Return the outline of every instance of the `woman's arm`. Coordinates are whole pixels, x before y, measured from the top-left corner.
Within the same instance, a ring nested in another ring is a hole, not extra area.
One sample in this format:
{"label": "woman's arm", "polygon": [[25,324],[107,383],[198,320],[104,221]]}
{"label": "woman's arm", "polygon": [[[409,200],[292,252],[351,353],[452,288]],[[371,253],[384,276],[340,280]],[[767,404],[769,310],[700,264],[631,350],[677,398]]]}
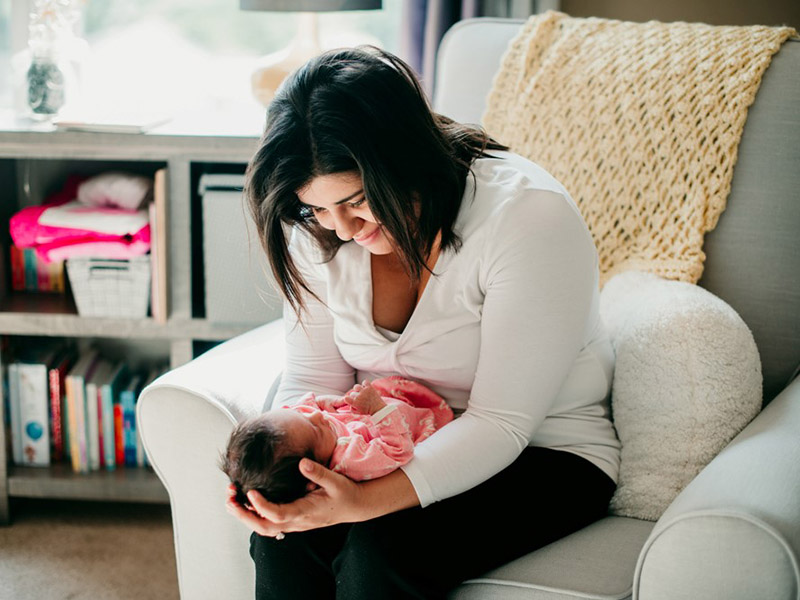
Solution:
{"label": "woman's arm", "polygon": [[[596,315],[597,259],[593,241],[576,207],[561,193],[539,190],[518,190],[487,225],[489,229],[479,267],[479,278],[485,294],[481,308],[480,352],[467,410],[464,414],[415,447],[415,458],[402,468],[412,482],[423,506],[463,492],[486,480],[513,462],[527,445],[552,409],[556,397],[585,342]],[[442,360],[458,360],[458,348],[453,348],[453,355]]]}
{"label": "woman's arm", "polygon": [[304,497],[290,504],[273,504],[264,499],[262,495],[255,491],[248,492],[248,499],[254,510],[248,510],[235,502],[235,490],[229,489],[229,497],[226,503],[226,509],[250,529],[263,536],[274,537],[279,534],[315,529],[341,523],[361,522],[418,505],[419,500],[410,481],[402,471],[397,470],[382,478],[365,482],[357,483],[310,460],[304,458],[299,465],[303,474],[320,487]]}

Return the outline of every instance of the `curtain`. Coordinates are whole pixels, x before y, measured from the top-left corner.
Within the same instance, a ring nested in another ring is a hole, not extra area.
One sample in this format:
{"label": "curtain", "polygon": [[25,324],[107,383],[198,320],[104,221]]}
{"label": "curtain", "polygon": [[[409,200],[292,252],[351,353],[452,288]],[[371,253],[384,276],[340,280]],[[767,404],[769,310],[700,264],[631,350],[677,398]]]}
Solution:
{"label": "curtain", "polygon": [[436,53],[440,42],[445,32],[459,20],[481,16],[481,0],[404,0],[403,7],[401,46],[400,54],[412,66],[419,76],[426,93],[431,97],[435,69]]}

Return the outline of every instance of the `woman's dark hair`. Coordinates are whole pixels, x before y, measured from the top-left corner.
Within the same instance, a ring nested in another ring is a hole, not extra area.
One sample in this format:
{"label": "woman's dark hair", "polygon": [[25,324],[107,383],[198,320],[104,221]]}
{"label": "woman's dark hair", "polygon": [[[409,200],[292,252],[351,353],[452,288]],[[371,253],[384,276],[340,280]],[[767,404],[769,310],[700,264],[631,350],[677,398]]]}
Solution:
{"label": "woman's dark hair", "polygon": [[419,279],[437,235],[441,231],[440,249],[459,248],[461,242],[453,228],[473,161],[490,150],[506,150],[480,130],[459,124],[433,112],[411,68],[398,58],[378,48],[368,46],[327,52],[309,61],[283,83],[269,107],[265,132],[247,170],[245,193],[263,247],[281,291],[299,317],[304,307],[302,289],[314,296],[289,255],[286,231],[296,225],[313,234],[327,261],[332,259],[343,242],[332,231],[322,228],[295,194],[317,176],[356,171],[361,177],[369,209],[392,240],[399,257],[413,281]]}
{"label": "woman's dark hair", "polygon": [[291,448],[285,448],[285,432],[267,419],[253,418],[240,423],[234,430],[229,439],[225,453],[221,456],[220,467],[228,476],[236,488],[236,500],[242,507],[250,503],[245,494],[252,489],[259,491],[268,501],[278,504],[291,502],[306,495],[309,481],[299,470],[299,462],[304,457],[313,459],[313,454],[309,451],[305,454],[293,453]]}

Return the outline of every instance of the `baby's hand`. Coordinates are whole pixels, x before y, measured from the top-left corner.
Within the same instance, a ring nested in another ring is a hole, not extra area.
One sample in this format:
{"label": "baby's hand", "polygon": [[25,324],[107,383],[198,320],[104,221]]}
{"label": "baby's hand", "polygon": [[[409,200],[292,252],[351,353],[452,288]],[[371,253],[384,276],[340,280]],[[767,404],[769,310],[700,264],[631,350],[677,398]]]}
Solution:
{"label": "baby's hand", "polygon": [[345,395],[344,400],[349,405],[356,411],[360,413],[372,415],[383,409],[386,405],[377,390],[371,386],[366,379],[362,384],[357,384]]}

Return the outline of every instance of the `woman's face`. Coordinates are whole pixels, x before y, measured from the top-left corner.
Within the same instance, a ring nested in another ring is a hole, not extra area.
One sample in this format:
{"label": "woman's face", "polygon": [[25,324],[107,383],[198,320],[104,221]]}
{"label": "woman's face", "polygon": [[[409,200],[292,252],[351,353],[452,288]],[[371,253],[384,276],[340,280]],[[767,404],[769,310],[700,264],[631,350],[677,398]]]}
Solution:
{"label": "woman's face", "polygon": [[315,218],[322,227],[334,231],[343,242],[353,240],[358,244],[363,246],[373,254],[382,255],[392,253],[393,249],[388,236],[373,216],[364,193],[362,180],[356,171],[316,176],[304,187],[296,191],[299,200],[311,210]]}

